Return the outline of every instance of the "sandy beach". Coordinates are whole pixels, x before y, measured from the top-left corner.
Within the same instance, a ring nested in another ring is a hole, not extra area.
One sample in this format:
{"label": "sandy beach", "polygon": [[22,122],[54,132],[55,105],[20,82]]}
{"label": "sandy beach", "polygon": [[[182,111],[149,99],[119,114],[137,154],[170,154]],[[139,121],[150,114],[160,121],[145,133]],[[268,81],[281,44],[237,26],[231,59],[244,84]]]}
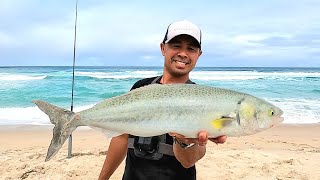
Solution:
{"label": "sandy beach", "polygon": [[[235,138],[229,138],[225,144],[221,145],[217,145],[211,142],[207,145],[207,152],[204,158],[197,163],[197,176],[199,180],[218,179],[320,179],[320,124],[285,124],[278,127],[250,136]],[[0,179],[97,179],[99,174],[107,152],[109,141],[102,133],[88,128],[77,129],[73,134],[73,158],[67,159],[67,142],[55,157],[48,162],[44,162],[45,157],[52,134],[52,126],[14,125],[16,126],[0,126]],[[123,162],[114,174],[111,179],[117,180],[121,179],[124,167]]]}

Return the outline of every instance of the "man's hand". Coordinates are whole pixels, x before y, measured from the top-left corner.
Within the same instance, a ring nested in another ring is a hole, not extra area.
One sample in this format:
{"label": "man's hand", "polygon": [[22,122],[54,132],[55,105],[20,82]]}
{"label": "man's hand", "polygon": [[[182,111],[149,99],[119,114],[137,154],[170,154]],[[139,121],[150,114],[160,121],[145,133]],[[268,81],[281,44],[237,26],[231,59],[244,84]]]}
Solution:
{"label": "man's hand", "polygon": [[215,138],[208,138],[208,133],[204,131],[202,131],[198,133],[198,138],[186,138],[182,135],[175,133],[170,133],[168,134],[174,137],[175,137],[177,141],[181,143],[188,144],[194,143],[196,145],[185,149],[178,144],[174,144],[173,147],[173,151],[177,160],[181,163],[183,167],[188,168],[192,166],[205,155],[206,149],[206,145],[208,141],[208,140],[212,141],[216,143],[224,143],[226,139],[226,136],[222,136]]}
{"label": "man's hand", "polygon": [[209,138],[209,140],[217,144],[222,144],[226,141],[227,137],[228,136],[222,135],[224,136],[220,136],[216,138]]}
{"label": "man's hand", "polygon": [[206,145],[208,140],[209,140],[217,144],[222,144],[226,141],[227,137],[228,136],[221,136],[214,138],[208,138],[208,133],[206,131],[202,131],[198,133],[198,138],[186,138],[182,135],[175,133],[169,133],[170,136],[172,136],[176,137],[178,141],[183,143],[188,144],[195,143],[195,144],[200,146],[204,146]]}

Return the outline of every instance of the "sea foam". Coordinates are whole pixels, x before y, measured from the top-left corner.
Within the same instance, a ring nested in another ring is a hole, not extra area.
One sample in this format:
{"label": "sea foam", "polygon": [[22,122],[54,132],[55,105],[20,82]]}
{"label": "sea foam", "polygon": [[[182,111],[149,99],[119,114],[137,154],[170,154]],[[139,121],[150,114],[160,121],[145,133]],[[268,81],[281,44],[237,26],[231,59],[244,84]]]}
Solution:
{"label": "sea foam", "polygon": [[6,74],[0,74],[0,80],[7,81],[16,81],[31,80],[41,80],[46,78],[47,77],[46,75],[42,76],[38,76],[22,75]]}
{"label": "sea foam", "polygon": [[[22,124],[43,125],[51,124],[49,119],[47,115],[40,110],[37,106],[32,106],[34,107],[18,108],[0,108],[0,125],[9,125]],[[90,105],[81,106],[74,108],[74,112],[78,112],[92,107],[94,105],[92,104]]]}
{"label": "sea foam", "polygon": [[128,79],[145,78],[153,76],[156,76],[160,73],[156,71],[125,71],[123,72],[77,72],[76,75],[79,76],[86,76],[94,78],[103,79]]}

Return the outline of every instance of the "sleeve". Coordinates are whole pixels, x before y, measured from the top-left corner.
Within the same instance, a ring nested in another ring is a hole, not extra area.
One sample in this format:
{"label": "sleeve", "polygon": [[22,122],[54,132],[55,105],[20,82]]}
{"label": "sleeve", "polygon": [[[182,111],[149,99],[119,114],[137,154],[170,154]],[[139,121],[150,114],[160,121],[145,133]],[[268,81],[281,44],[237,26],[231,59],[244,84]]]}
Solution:
{"label": "sleeve", "polygon": [[143,80],[140,80],[138,81],[134,84],[130,90],[130,91],[140,87],[142,86],[141,83],[142,85],[141,81]]}
{"label": "sleeve", "polygon": [[132,87],[130,91],[135,89],[138,88],[142,87],[143,86],[151,84],[151,82],[157,77],[154,77],[150,78],[142,79],[136,82]]}

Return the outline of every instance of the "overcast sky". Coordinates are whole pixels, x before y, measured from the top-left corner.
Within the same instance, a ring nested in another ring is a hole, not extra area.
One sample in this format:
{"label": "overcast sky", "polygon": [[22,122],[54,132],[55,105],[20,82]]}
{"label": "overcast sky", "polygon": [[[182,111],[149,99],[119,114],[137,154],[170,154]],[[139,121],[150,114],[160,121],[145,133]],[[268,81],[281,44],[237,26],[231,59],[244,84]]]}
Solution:
{"label": "overcast sky", "polygon": [[[79,0],[78,9],[77,52],[76,65],[156,66],[163,66],[163,58],[160,53],[159,45],[163,38],[167,27],[172,22],[178,20],[188,20],[199,26],[203,33],[203,53],[198,62],[198,66],[303,66],[320,67],[320,1],[316,0],[240,0],[218,0],[196,1],[179,0],[173,1],[133,1]],[[72,65],[75,9],[75,0],[41,0],[0,0],[0,66],[37,65]]]}

